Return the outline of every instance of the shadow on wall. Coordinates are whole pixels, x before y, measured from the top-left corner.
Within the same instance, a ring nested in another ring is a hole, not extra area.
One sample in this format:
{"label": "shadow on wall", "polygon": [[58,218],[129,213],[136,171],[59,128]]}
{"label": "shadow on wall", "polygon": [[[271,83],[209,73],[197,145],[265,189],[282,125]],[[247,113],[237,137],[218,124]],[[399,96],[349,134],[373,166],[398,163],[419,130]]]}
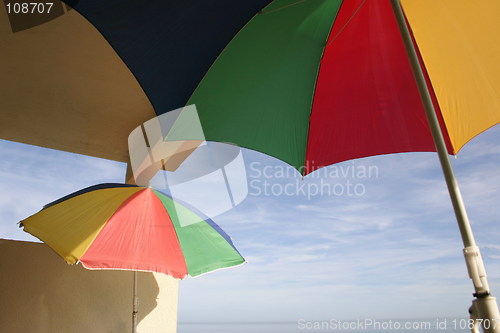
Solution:
{"label": "shadow on wall", "polygon": [[[129,271],[88,271],[80,265],[70,266],[45,244],[0,240],[0,324],[0,332],[7,332],[11,333],[24,332],[40,333],[67,332],[77,333],[124,332],[131,330],[133,273]],[[139,277],[139,323],[156,308],[159,291],[158,283],[153,274],[140,272]]]}

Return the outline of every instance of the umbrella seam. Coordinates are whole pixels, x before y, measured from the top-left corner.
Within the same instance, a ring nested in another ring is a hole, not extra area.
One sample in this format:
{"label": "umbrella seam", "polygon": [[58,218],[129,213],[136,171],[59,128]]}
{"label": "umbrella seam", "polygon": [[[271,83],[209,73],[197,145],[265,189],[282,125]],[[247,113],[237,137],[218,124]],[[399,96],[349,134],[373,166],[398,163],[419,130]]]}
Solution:
{"label": "umbrella seam", "polygon": [[268,14],[285,9],[292,6],[296,5],[305,1],[307,0],[300,0],[293,3],[277,8],[266,12],[263,10],[262,10],[257,14]]}
{"label": "umbrella seam", "polygon": [[[219,53],[207,70],[200,79],[187,100],[184,104],[186,105],[184,106],[190,105],[190,101],[196,91],[207,75],[211,70],[214,65],[225,51],[227,49],[228,45],[232,43],[233,41],[238,35],[249,23],[255,19],[255,17],[259,15],[259,12],[262,12],[264,8],[268,7],[273,1],[274,0],[270,0],[268,4],[254,14],[234,35],[224,46]],[[191,103],[192,104],[196,105],[197,104]]]}
{"label": "umbrella seam", "polygon": [[[122,57],[104,34],[87,16],[82,13],[77,9],[73,7],[72,8],[95,28],[111,48],[114,52],[117,55],[124,65],[132,75],[133,76],[140,87],[144,95],[147,99],[151,108],[152,109],[154,114],[157,114],[154,107],[152,100],[146,92],[146,90],[139,79]],[[63,0],[64,3],[65,0]]]}
{"label": "umbrella seam", "polygon": [[189,274],[189,268],[188,266],[186,257],[183,251],[182,244],[176,229],[175,224],[172,219],[167,209],[158,195],[158,193],[162,194],[159,191],[152,189],[154,195],[156,199],[160,201],[160,203],[164,210],[167,215],[171,221],[173,230],[176,238],[178,242],[180,251],[181,254],[185,265],[186,270],[186,274]]}
{"label": "umbrella seam", "polygon": [[[331,45],[339,36],[358,12],[361,8],[366,2],[366,0],[363,0],[363,1],[358,7],[348,20],[346,22],[340,29],[337,34],[333,37],[331,41],[326,44],[325,48]],[[340,12],[340,9],[339,10]]]}
{"label": "umbrella seam", "polygon": [[[316,72],[316,77],[314,85],[312,91],[312,95],[310,107],[308,127],[307,132],[305,148],[304,153],[304,159],[302,163],[301,170],[298,170],[302,177],[303,180],[306,175],[306,168],[307,154],[309,141],[309,137],[311,126],[311,119],[312,115],[315,96],[320,72],[321,68],[321,64],[324,56],[325,50],[328,45],[327,43],[323,48]],[[344,2],[343,0],[339,7],[335,16],[332,21],[326,41],[328,40],[333,29],[336,20]]]}

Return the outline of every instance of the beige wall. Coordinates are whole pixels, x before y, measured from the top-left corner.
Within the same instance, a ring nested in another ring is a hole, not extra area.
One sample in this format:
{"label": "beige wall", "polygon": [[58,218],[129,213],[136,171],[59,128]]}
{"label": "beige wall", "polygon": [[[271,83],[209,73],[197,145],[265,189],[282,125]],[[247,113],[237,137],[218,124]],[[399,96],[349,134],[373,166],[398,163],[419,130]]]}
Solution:
{"label": "beige wall", "polygon": [[[0,240],[0,332],[17,333],[100,333],[131,332],[133,273],[128,271],[88,271],[80,265],[70,266],[49,248],[43,244],[14,241]],[[139,273],[139,320],[138,333],[176,332],[178,281],[164,274]]]}

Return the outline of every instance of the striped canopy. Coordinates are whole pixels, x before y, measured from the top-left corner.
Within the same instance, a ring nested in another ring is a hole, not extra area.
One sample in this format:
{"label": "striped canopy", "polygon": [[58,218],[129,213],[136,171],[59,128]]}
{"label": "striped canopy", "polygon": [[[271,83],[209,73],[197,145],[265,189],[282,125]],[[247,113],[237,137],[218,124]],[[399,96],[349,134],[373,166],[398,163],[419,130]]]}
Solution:
{"label": "striped canopy", "polygon": [[[182,1],[81,0],[67,2],[75,8],[48,22],[14,33],[4,12],[0,21],[0,111],[2,115],[0,138],[123,161],[127,160],[126,138],[130,131],[148,119],[185,105],[196,104],[206,139],[232,143],[277,157],[307,174],[317,168],[348,159],[388,153],[435,150],[416,85],[389,0],[310,0]],[[450,154],[456,154],[467,141],[500,121],[500,19],[500,3],[496,0],[401,0],[402,6],[417,47]]]}
{"label": "striped canopy", "polygon": [[21,222],[24,230],[43,241],[70,264],[81,263],[87,269],[112,269],[159,272],[181,279],[187,275],[196,276],[218,269],[240,265],[245,262],[226,233],[211,220],[206,218],[158,191],[133,185],[107,183],[89,187],[66,196],[47,205],[39,212],[29,217]]}

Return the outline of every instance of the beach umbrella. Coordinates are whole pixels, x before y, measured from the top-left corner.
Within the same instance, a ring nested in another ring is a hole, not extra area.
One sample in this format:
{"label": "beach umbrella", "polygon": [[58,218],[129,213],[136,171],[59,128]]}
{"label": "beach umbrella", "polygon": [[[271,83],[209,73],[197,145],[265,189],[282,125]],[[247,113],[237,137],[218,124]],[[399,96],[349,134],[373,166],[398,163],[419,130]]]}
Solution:
{"label": "beach umbrella", "polygon": [[[48,22],[20,31],[14,31],[13,18],[3,12],[5,19],[0,27],[0,72],[3,78],[0,83],[0,138],[128,162],[127,135],[145,120],[191,104],[196,104],[206,140],[233,143],[279,158],[307,174],[320,167],[350,159],[388,153],[436,150],[418,89],[390,0],[285,0],[149,1],[147,5],[129,0],[66,0],[74,8]],[[496,89],[500,83],[500,66],[497,60],[500,23],[495,16],[500,6],[496,0],[485,0],[475,3],[464,0],[402,0],[404,13],[448,152],[454,154],[471,138],[499,122],[500,98]]]}
{"label": "beach umbrella", "polygon": [[193,277],[216,270],[243,264],[245,260],[239,253],[226,233],[211,220],[202,217],[197,213],[160,192],[150,188],[132,185],[108,183],[92,186],[73,193],[46,205],[42,210],[20,222],[25,231],[40,239],[50,247],[69,264],[81,263],[87,269],[134,270],[134,299],[133,326],[135,330],[137,309],[136,305],[137,271],[157,272],[167,274],[179,279],[189,275]]}
{"label": "beach umbrella", "polygon": [[[86,0],[67,1],[73,10],[42,26],[15,33],[3,43],[9,51],[1,55],[3,67],[17,65],[17,71],[3,70],[6,84],[0,88],[0,101],[10,113],[0,127],[3,138],[126,161],[119,138],[153,114],[160,115],[189,104],[196,104],[206,140],[232,143],[268,154],[289,163],[305,175],[321,167],[350,159],[389,153],[421,151],[438,151],[464,242],[467,265],[478,299],[475,304],[489,304],[492,300],[478,249],[474,240],[447,154],[456,154],[465,143],[500,121],[500,65],[498,61],[500,23],[496,16],[500,9],[499,1],[433,0],[346,0],[150,1],[146,4],[129,0]],[[68,52],[57,37],[73,27],[71,38],[64,39]],[[92,135],[99,128],[107,128],[116,135]],[[34,72],[45,84],[32,90]],[[125,79],[114,82],[111,66]],[[26,66],[26,58],[35,53],[38,60]],[[43,93],[53,97],[56,91],[64,98],[43,99]],[[106,97],[121,91],[114,104]],[[66,98],[73,95],[79,103],[68,103]],[[22,52],[21,45],[29,45],[31,52]],[[497,310],[482,317],[498,317]],[[27,121],[26,127],[12,126]],[[98,85],[105,93],[94,92]],[[43,37],[50,42],[40,46]],[[61,123],[70,124],[58,131]],[[53,131],[40,131],[45,126]],[[46,76],[39,74],[42,67]]]}

